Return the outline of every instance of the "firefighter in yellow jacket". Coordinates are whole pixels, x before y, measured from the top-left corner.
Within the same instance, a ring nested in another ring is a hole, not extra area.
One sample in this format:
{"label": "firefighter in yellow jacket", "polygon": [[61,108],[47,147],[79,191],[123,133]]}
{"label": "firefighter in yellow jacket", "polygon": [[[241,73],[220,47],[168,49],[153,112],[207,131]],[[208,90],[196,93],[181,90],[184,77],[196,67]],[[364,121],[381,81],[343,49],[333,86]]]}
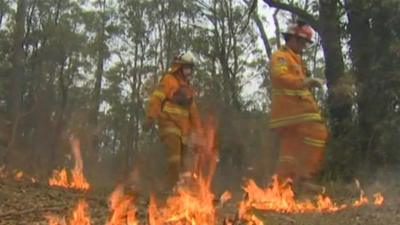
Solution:
{"label": "firefighter in yellow jacket", "polygon": [[312,87],[322,87],[322,80],[314,78],[307,77],[306,67],[301,58],[301,53],[312,40],[313,31],[311,27],[301,22],[295,25],[290,26],[284,34],[286,45],[273,53],[271,61],[272,79],[272,102],[269,126],[277,132],[280,138],[280,153],[276,170],[277,175],[282,179],[290,178],[302,188],[315,190],[318,186],[314,184],[310,181],[320,169],[322,160],[324,155],[325,144],[327,137],[327,129],[323,119],[320,114],[320,110],[310,90]]}
{"label": "firefighter in yellow jacket", "polygon": [[168,161],[167,177],[168,187],[171,188],[178,181],[180,172],[183,164],[183,154],[185,153],[190,136],[194,134],[200,135],[201,127],[197,106],[194,100],[195,95],[194,91],[189,82],[193,72],[194,62],[194,56],[189,52],[174,57],[171,68],[161,79],[157,89],[151,94],[146,113],[146,118],[143,129],[148,130],[156,120],[159,130],[159,135],[167,151]]}

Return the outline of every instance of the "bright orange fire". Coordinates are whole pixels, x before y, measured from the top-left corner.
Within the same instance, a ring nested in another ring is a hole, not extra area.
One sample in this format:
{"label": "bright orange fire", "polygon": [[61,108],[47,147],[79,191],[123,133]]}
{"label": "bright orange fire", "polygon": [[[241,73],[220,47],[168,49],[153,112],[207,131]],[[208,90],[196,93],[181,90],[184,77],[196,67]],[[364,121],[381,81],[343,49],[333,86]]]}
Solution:
{"label": "bright orange fire", "polygon": [[69,221],[69,225],[89,225],[91,224],[90,217],[87,215],[86,210],[88,206],[86,202],[84,200],[80,200],[78,203],[78,204],[73,212],[72,218]]}
{"label": "bright orange fire", "polygon": [[69,188],[84,190],[89,190],[90,186],[85,177],[83,173],[83,163],[81,155],[80,146],[80,140],[75,137],[71,135],[70,142],[71,146],[73,155],[75,160],[75,165],[73,170],[71,170],[71,180],[68,179],[68,174],[66,169],[58,170],[53,170],[53,176],[49,180],[49,186],[58,186],[62,187]]}
{"label": "bright orange fire", "polygon": [[122,185],[119,185],[114,191],[111,195],[109,199],[109,205],[111,212],[111,216],[110,216],[106,225],[137,225],[139,224],[136,218],[136,209],[133,204],[133,196],[126,195],[124,194],[124,190]]}
{"label": "bright orange fire", "polygon": [[368,199],[365,195],[364,191],[362,190],[361,190],[359,199],[354,202],[353,205],[354,207],[358,207],[363,205],[368,204]]}
{"label": "bright orange fire", "polygon": [[[297,201],[291,186],[288,182],[280,183],[276,175],[273,178],[273,182],[270,187],[263,189],[259,188],[253,180],[249,180],[244,188],[244,189],[248,197],[239,204],[239,217],[244,218],[250,216],[246,213],[253,208],[262,210],[275,211],[289,213],[319,212],[335,212],[349,207],[346,204],[338,205],[332,201],[330,197],[325,194],[317,194],[315,202],[308,199],[301,201]],[[368,198],[366,197],[364,192],[361,188],[357,179],[356,181],[357,186],[360,191],[360,198],[353,203],[353,207],[358,207],[365,204],[368,204]],[[375,199],[375,205],[380,205],[383,201],[382,194],[378,193],[374,195]]]}
{"label": "bright orange fire", "polygon": [[45,219],[46,218],[49,225],[91,225],[91,221],[90,217],[87,213],[86,210],[88,206],[85,200],[79,200],[73,212],[71,217],[68,221],[68,224],[65,220],[65,218],[50,214],[45,215]]}
{"label": "bright orange fire", "polygon": [[55,170],[54,169],[52,178],[49,179],[49,184],[50,186],[54,186],[69,187],[68,177],[67,172],[67,171],[65,168],[61,170]]}
{"label": "bright orange fire", "polygon": [[250,207],[263,210],[268,210],[282,212],[292,212],[297,213],[315,211],[336,211],[345,206],[337,207],[328,196],[321,195],[317,196],[317,204],[315,205],[309,200],[298,202],[296,201],[294,193],[291,186],[288,182],[280,183],[277,176],[273,176],[273,182],[271,187],[264,189],[259,188],[253,180],[249,180],[244,188],[245,192],[247,193],[248,197],[240,206],[242,212],[247,210],[249,206]]}
{"label": "bright orange fire", "polygon": [[17,172],[14,177],[16,180],[21,180],[24,175],[25,174],[21,171],[17,171]]}
{"label": "bright orange fire", "polygon": [[156,202],[154,197],[151,198],[148,211],[149,217],[149,225],[175,224],[178,225],[184,224],[209,225],[214,225],[216,222],[215,208],[213,203],[214,197],[205,179],[198,177],[191,186],[193,188],[183,187],[179,187],[175,195],[168,198],[165,207],[159,207]]}
{"label": "bright orange fire", "polygon": [[67,225],[66,220],[65,222],[65,218],[62,218],[55,215],[49,214],[45,215],[44,216],[47,221],[48,225]]}
{"label": "bright orange fire", "polygon": [[[215,147],[215,121],[212,117],[208,117],[205,123],[201,149],[197,151],[196,158],[195,156],[193,171],[191,173],[191,178],[188,184],[184,184],[176,187],[174,194],[167,199],[165,206],[158,206],[154,197],[151,197],[148,212],[150,225],[160,225],[164,224],[179,225],[187,224],[196,225],[212,225],[216,224],[216,209],[214,203],[214,195],[211,190],[211,181],[215,170],[217,154]],[[227,193],[222,197],[225,202],[230,198],[230,194]]]}
{"label": "bright orange fire", "polygon": [[72,180],[70,184],[71,189],[72,188],[84,190],[88,190],[90,187],[90,186],[83,174],[81,170],[80,170],[75,169],[71,171],[72,176]]}
{"label": "bright orange fire", "polygon": [[384,198],[381,193],[377,192],[379,193],[376,193],[373,195],[375,199],[374,202],[375,205],[379,205],[378,206],[383,204],[384,200]]}
{"label": "bright orange fire", "polygon": [[[307,199],[302,201],[297,201],[290,181],[280,182],[277,176],[273,176],[272,185],[264,189],[260,188],[253,180],[248,180],[244,188],[246,196],[239,204],[237,214],[231,222],[229,218],[218,218],[217,209],[221,207],[232,198],[232,193],[224,192],[219,198],[219,204],[215,204],[215,197],[211,190],[211,182],[216,167],[217,157],[215,146],[215,137],[214,120],[208,118],[208,123],[204,126],[205,130],[202,140],[203,144],[197,152],[192,169],[185,178],[184,182],[179,183],[164,204],[159,204],[154,196],[150,196],[147,221],[142,224],[157,225],[215,225],[222,221],[224,225],[235,224],[239,219],[241,224],[254,225],[264,225],[264,222],[251,212],[254,209],[288,213],[321,212],[335,212],[350,207],[346,205],[338,205],[328,196],[324,193],[317,195],[314,200]],[[125,193],[124,186],[118,185],[109,197],[110,215],[105,225],[140,225],[137,216],[137,210],[134,204],[134,196]],[[49,180],[50,185],[54,185],[72,188],[85,189],[90,188],[82,172],[83,165],[79,149],[79,139],[70,138],[76,162],[72,175],[72,181],[68,182],[68,174],[66,169],[54,172],[53,178]],[[51,215],[46,215],[49,225],[91,225],[90,219],[86,214],[87,203],[81,199],[68,222],[63,218]],[[353,203],[352,207],[358,207],[369,202],[357,179],[356,184],[360,192],[360,198]],[[374,204],[381,205],[385,199],[380,193],[376,193]]]}

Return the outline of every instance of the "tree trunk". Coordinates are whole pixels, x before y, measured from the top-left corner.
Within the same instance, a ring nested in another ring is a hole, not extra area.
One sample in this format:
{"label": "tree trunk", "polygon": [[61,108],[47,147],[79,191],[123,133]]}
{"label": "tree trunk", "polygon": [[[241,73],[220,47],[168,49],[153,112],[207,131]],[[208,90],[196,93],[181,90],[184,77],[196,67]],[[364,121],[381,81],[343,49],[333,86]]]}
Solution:
{"label": "tree trunk", "polygon": [[277,49],[281,48],[281,35],[280,26],[279,22],[277,18],[279,11],[279,9],[276,9],[273,15],[273,19],[275,27],[275,32],[277,48],[279,48]]}
{"label": "tree trunk", "polygon": [[399,38],[395,31],[397,27],[393,22],[398,14],[399,1],[345,0],[347,12],[348,22],[348,32],[350,35],[350,52],[357,84],[358,139],[360,155],[367,168],[372,170],[390,161],[395,162],[390,152],[391,146],[389,137],[393,135],[393,127],[396,127],[396,123],[398,115],[397,107],[399,84],[397,75],[398,71],[398,54],[393,50],[393,46]]}
{"label": "tree trunk", "polygon": [[104,0],[100,3],[101,11],[101,19],[98,30],[97,45],[97,60],[95,76],[95,83],[93,95],[93,103],[92,114],[90,118],[91,129],[93,133],[92,137],[93,139],[91,142],[91,147],[89,150],[92,156],[95,156],[97,152],[98,142],[98,116],[101,102],[101,98],[102,80],[104,72],[104,63],[106,50],[105,47],[105,17],[104,12],[105,14],[106,1]]}
{"label": "tree trunk", "polygon": [[24,50],[25,22],[27,6],[27,0],[19,0],[17,3],[17,10],[15,18],[15,26],[13,35],[12,62],[12,68],[11,89],[9,95],[8,102],[8,106],[11,117],[13,121],[13,125],[11,139],[8,144],[7,149],[2,158],[4,162],[8,163],[7,159],[10,153],[15,147],[20,132],[19,129],[21,116],[22,98],[22,84],[24,77],[24,65],[25,57]]}
{"label": "tree trunk", "polygon": [[[375,77],[373,73],[373,63],[370,58],[373,54],[374,45],[372,41],[369,19],[370,15],[365,9],[366,1],[352,0],[346,0],[345,3],[348,10],[347,15],[349,23],[348,26],[348,31],[350,35],[350,55],[353,62],[353,66],[358,88],[357,90],[358,94],[357,105],[359,129],[360,133],[359,137],[360,143],[360,149],[365,153],[371,151],[374,133],[374,122],[376,115],[374,115],[377,105],[373,105],[376,92],[377,85],[369,79],[374,79]],[[362,154],[365,156],[368,154]]]}
{"label": "tree trunk", "polygon": [[9,103],[12,114],[16,119],[21,111],[22,99],[22,84],[24,76],[24,47],[23,49],[25,30],[25,20],[26,14],[27,4],[26,0],[18,0],[17,11],[15,19],[15,27],[13,41],[12,58],[12,62],[13,70],[12,75],[13,75],[12,79],[11,98]]}
{"label": "tree trunk", "polygon": [[329,111],[333,137],[337,137],[341,134],[345,134],[348,126],[351,122],[352,117],[351,112],[352,105],[351,98],[344,93],[342,87],[346,85],[346,81],[344,79],[344,66],[341,42],[340,41],[340,36],[341,32],[339,22],[337,0],[321,0],[320,3],[319,33],[320,33],[325,60],[325,75],[327,80],[328,92],[329,95],[328,100],[328,109]]}

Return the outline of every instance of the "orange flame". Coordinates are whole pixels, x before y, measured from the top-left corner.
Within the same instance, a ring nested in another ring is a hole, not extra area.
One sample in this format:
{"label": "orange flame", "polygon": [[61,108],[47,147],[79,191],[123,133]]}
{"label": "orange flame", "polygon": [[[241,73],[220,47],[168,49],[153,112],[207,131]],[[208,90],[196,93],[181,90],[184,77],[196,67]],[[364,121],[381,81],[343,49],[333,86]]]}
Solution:
{"label": "orange flame", "polygon": [[68,223],[65,222],[65,218],[57,216],[58,215],[48,214],[44,216],[47,219],[48,225],[91,225],[91,220],[89,216],[87,215],[86,210],[88,206],[85,200],[79,200],[73,212],[71,217],[68,221]]}
{"label": "orange flame", "polygon": [[174,224],[178,225],[183,224],[212,225],[214,225],[216,221],[215,208],[213,202],[214,196],[210,190],[206,180],[200,177],[195,180],[191,188],[185,187],[179,187],[174,195],[168,198],[165,207],[158,207],[154,197],[151,197],[148,210],[149,218],[149,225]]}
{"label": "orange flame", "polygon": [[232,195],[231,192],[227,191],[225,191],[220,197],[220,204],[222,205],[224,204],[231,199],[232,199]]}
{"label": "orange flame", "polygon": [[21,180],[24,175],[25,174],[21,171],[19,171],[15,174],[14,178],[17,180]]}
{"label": "orange flame", "polygon": [[81,170],[80,170],[75,169],[71,171],[72,176],[72,180],[70,184],[71,189],[72,188],[84,190],[88,190],[90,187],[90,186],[83,174]]}
{"label": "orange flame", "polygon": [[139,224],[136,218],[136,209],[133,205],[133,197],[128,195],[124,195],[124,190],[122,185],[119,185],[114,191],[111,195],[109,199],[109,205],[112,213],[106,225],[137,225]]}
{"label": "orange flame", "polygon": [[87,215],[86,210],[88,206],[85,200],[80,200],[74,211],[71,219],[70,219],[68,224],[71,225],[89,225],[91,224],[90,217]]}
{"label": "orange flame", "polygon": [[354,202],[353,205],[355,207],[359,207],[363,205],[368,204],[368,199],[365,195],[364,191],[362,190],[361,190],[359,199]]}
{"label": "orange flame", "polygon": [[375,205],[379,205],[378,206],[383,204],[384,200],[384,198],[380,192],[376,193],[373,195],[375,199],[374,202]]}
{"label": "orange flame", "polygon": [[265,189],[259,188],[253,180],[249,180],[244,188],[248,198],[241,202],[239,206],[239,215],[244,216],[249,209],[252,208],[282,212],[291,213],[314,212],[334,212],[346,207],[345,205],[337,206],[328,196],[321,194],[317,196],[316,204],[313,204],[311,200],[307,199],[299,202],[295,200],[295,196],[289,181],[280,183],[276,174],[273,178],[272,186]]}
{"label": "orange flame", "polygon": [[[245,199],[239,204],[239,218],[243,218],[245,219],[249,217],[248,211],[252,208],[263,210],[268,210],[289,213],[318,212],[335,212],[349,207],[346,204],[338,205],[332,201],[330,197],[325,194],[320,194],[316,196],[316,203],[308,199],[301,201],[296,201],[291,185],[286,185],[289,183],[280,183],[276,175],[273,178],[273,183],[270,188],[262,189],[257,186],[253,180],[249,180],[244,188],[247,195]],[[365,204],[368,204],[368,199],[365,194],[365,192],[361,189],[359,181],[356,180],[357,187],[360,191],[360,198],[353,203],[353,207],[358,207]],[[374,195],[375,199],[374,205],[382,205],[384,198],[379,192]]]}
{"label": "orange flame", "polygon": [[359,207],[365,204],[368,204],[368,199],[365,195],[364,189],[363,191],[361,188],[361,187],[360,183],[358,179],[355,179],[356,186],[360,191],[360,195],[359,199],[354,202],[353,205],[355,207]]}
{"label": "orange flame", "polygon": [[[159,205],[152,194],[148,208],[148,225],[187,225],[214,225],[218,221],[214,199],[214,195],[211,191],[211,182],[216,168],[217,156],[215,144],[215,120],[208,118],[203,135],[195,141],[202,141],[197,153],[192,170],[187,173],[189,177],[187,182],[182,182],[174,189],[174,193],[167,199],[165,205]],[[234,222],[230,222],[226,217],[224,221],[224,225],[233,224],[237,218],[249,225],[264,225],[263,221],[251,213],[251,208],[289,213],[318,212],[335,212],[347,208],[346,205],[338,205],[328,196],[324,193],[317,195],[315,201],[308,200],[297,201],[290,180],[281,183],[275,174],[271,186],[264,189],[258,187],[253,180],[248,180],[244,188],[246,196],[238,205],[238,214]],[[135,197],[125,194],[123,185],[118,185],[109,197],[110,215],[106,225],[140,225],[136,216],[137,211],[133,204]],[[53,176],[58,179],[49,179],[50,184],[67,187],[85,189],[90,187],[82,173],[83,163],[80,155],[79,140],[72,137],[71,142],[76,164],[72,173],[73,182],[68,182],[68,175],[66,169],[56,171]],[[81,200],[74,211],[72,218],[66,223],[64,218],[46,215],[49,225],[90,225],[90,219],[85,213],[87,203]],[[369,202],[357,179],[356,181],[357,186],[360,190],[360,198],[352,206],[358,206]],[[231,192],[224,192],[219,199],[220,207],[232,198]],[[379,193],[374,194],[376,206],[383,203],[383,196]]]}
{"label": "orange flame", "polygon": [[[159,207],[154,197],[150,197],[150,202],[148,210],[149,220],[150,225],[172,224],[177,225],[189,224],[194,225],[214,225],[216,222],[216,210],[214,204],[214,194],[210,191],[211,182],[216,166],[216,157],[217,159],[215,144],[215,121],[212,117],[208,117],[205,124],[203,133],[199,136],[197,136],[196,144],[201,144],[193,147],[201,148],[196,151],[193,170],[186,174],[190,174],[190,181],[185,184],[185,182],[179,183],[183,185],[177,186],[173,195],[168,198],[164,207]],[[229,198],[228,194],[225,194],[224,198]]]}
{"label": "orange flame", "polygon": [[67,175],[67,171],[65,168],[61,170],[55,170],[54,169],[52,178],[49,179],[49,184],[50,186],[54,186],[69,187],[68,177]]}
{"label": "orange flame", "polygon": [[75,160],[75,165],[73,170],[71,170],[71,181],[69,181],[68,176],[67,170],[65,168],[61,170],[54,170],[52,178],[49,179],[49,186],[58,186],[62,187],[69,188],[84,190],[89,190],[90,186],[83,174],[83,163],[81,155],[80,146],[80,140],[71,135],[70,142],[71,146],[73,155]]}
{"label": "orange flame", "polygon": [[44,216],[47,221],[48,225],[67,225],[66,220],[65,222],[65,218],[62,218],[56,215],[48,214],[46,215],[44,215]]}

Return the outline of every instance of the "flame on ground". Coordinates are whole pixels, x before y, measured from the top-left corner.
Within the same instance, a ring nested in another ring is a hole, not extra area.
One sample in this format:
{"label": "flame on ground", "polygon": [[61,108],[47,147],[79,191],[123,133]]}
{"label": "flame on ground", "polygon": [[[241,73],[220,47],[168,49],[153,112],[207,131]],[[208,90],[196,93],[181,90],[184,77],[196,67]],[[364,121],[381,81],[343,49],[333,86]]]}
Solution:
{"label": "flame on ground", "polygon": [[71,146],[73,155],[75,160],[75,165],[73,170],[71,170],[71,180],[68,179],[68,174],[66,168],[59,170],[54,170],[52,176],[48,182],[50,186],[58,186],[66,188],[70,188],[84,190],[89,190],[90,186],[85,177],[83,173],[83,163],[81,155],[80,146],[80,142],[77,138],[72,135],[70,141]]}
{"label": "flame on ground", "polygon": [[362,190],[360,190],[360,195],[359,199],[354,202],[353,205],[355,207],[359,207],[363,205],[368,204],[369,200],[368,199],[365,195],[364,191]]}
{"label": "flame on ground", "polygon": [[[273,182],[270,187],[263,189],[257,186],[253,180],[249,180],[245,186],[244,189],[246,193],[246,197],[239,205],[239,217],[244,218],[249,217],[248,212],[253,208],[261,210],[274,211],[288,213],[322,212],[334,212],[348,208],[348,206],[344,204],[340,205],[336,204],[330,197],[323,193],[316,196],[314,201],[307,199],[300,201],[296,200],[294,192],[289,182],[280,183],[278,178],[275,174],[273,177]],[[369,203],[364,191],[361,188],[358,180],[355,181],[360,192],[360,197],[351,205],[354,207],[359,207]],[[375,199],[374,204],[379,205],[383,204],[384,198],[379,192],[374,195]]]}
{"label": "flame on ground", "polygon": [[[204,131],[202,135],[201,146],[194,146],[201,148],[196,151],[197,153],[195,156],[193,170],[189,172],[190,176],[186,176],[186,179],[177,186],[172,196],[167,199],[165,206],[159,206],[154,197],[151,197],[148,209],[149,221],[148,221],[150,225],[160,225],[164,224],[179,225],[189,224],[194,225],[213,225],[217,223],[216,212],[216,208],[214,202],[214,195],[211,190],[211,182],[216,168],[217,156],[215,138],[216,134],[215,127],[215,119],[210,116],[205,120]],[[227,193],[222,197],[225,202],[230,198],[230,194]]]}
{"label": "flame on ground", "polygon": [[[150,197],[148,208],[148,218],[145,224],[154,225],[214,225],[221,221],[226,225],[235,223],[239,220],[248,225],[264,225],[264,222],[250,211],[254,209],[291,213],[318,212],[335,212],[347,208],[347,205],[337,205],[330,197],[323,193],[316,196],[314,201],[308,199],[301,201],[296,200],[290,181],[280,183],[277,176],[273,176],[273,182],[270,187],[263,189],[257,186],[253,180],[249,180],[244,187],[245,197],[239,204],[237,215],[232,223],[228,218],[217,218],[217,208],[222,206],[225,202],[230,200],[232,196],[230,192],[223,193],[219,199],[219,205],[215,205],[215,197],[211,190],[211,182],[216,167],[217,155],[215,148],[215,137],[214,120],[209,119],[205,131],[202,148],[197,153],[192,170],[189,177],[179,183],[164,204],[159,204],[154,196]],[[139,225],[139,221],[136,216],[137,210],[134,204],[134,196],[125,194],[123,185],[118,185],[109,198],[110,215],[105,225]],[[85,189],[89,187],[82,173],[83,164],[80,156],[79,145],[79,140],[71,138],[71,143],[76,161],[75,167],[72,173],[73,182],[68,182],[68,175],[66,169],[54,172],[55,179],[49,179],[50,185],[54,185],[75,188]],[[49,225],[90,225],[91,222],[85,211],[87,207],[86,201],[80,200],[70,220],[66,223],[64,218],[50,215],[46,215]],[[355,182],[360,191],[360,198],[352,204],[355,208],[369,202],[358,181]],[[379,205],[383,203],[383,196],[376,192],[374,204]]]}
{"label": "flame on ground", "polygon": [[53,173],[52,178],[49,179],[49,185],[52,186],[56,186],[67,187],[68,189],[69,185],[67,171],[65,168],[61,170],[54,170]]}
{"label": "flame on ground", "polygon": [[47,218],[48,225],[91,225],[91,220],[89,216],[86,211],[88,206],[85,200],[79,200],[74,210],[73,210],[71,218],[66,222],[65,218],[53,214],[49,214],[45,215],[46,220]]}
{"label": "flame on ground", "polygon": [[[360,183],[358,179],[355,179],[355,181],[357,189],[359,189],[360,193],[360,195],[359,199],[354,202],[353,205],[355,207],[359,207],[363,205],[365,205],[369,203],[369,201],[365,194],[364,190],[362,190]],[[384,198],[380,192],[373,194],[374,199],[374,203],[372,204],[379,206],[383,204],[384,200]]]}
{"label": "flame on ground", "polygon": [[136,218],[136,209],[133,204],[134,197],[129,195],[124,194],[124,189],[122,185],[118,185],[109,198],[109,206],[111,214],[106,225],[137,225],[139,224]]}
{"label": "flame on ground", "polygon": [[58,215],[47,214],[45,215],[44,216],[47,221],[48,225],[67,225],[67,224],[65,220],[65,218],[57,216]]}
{"label": "flame on ground", "polygon": [[206,181],[203,177],[198,177],[190,187],[179,187],[174,195],[168,198],[164,207],[159,207],[154,197],[151,197],[150,204],[148,209],[149,219],[149,225],[175,224],[178,225],[184,224],[201,225],[214,225],[216,222],[216,210],[213,202],[214,198],[214,195],[209,188]]}
{"label": "flame on ground", "polygon": [[377,193],[376,193],[373,195],[375,199],[374,202],[374,204],[379,206],[383,204],[384,200],[384,198],[380,192],[379,192]]}
{"label": "flame on ground", "polygon": [[[210,189],[210,183],[201,176],[199,177],[193,177],[193,180],[185,185],[178,186],[173,195],[168,198],[164,206],[159,206],[154,196],[150,197],[150,202],[148,208],[148,222],[143,224],[156,225],[161,225],[165,224],[174,225],[213,225],[218,223],[219,219],[225,219],[223,225],[235,224],[236,218],[233,222],[223,218],[217,218],[216,208],[214,200],[214,195]],[[268,210],[289,213],[318,212],[335,212],[349,207],[345,205],[337,206],[329,197],[323,194],[317,195],[315,204],[310,200],[306,200],[299,202],[295,200],[294,193],[288,182],[280,184],[276,176],[274,176],[272,185],[266,189],[262,189],[257,186],[253,180],[249,180],[245,188],[246,196],[244,200],[240,202],[237,216],[244,224],[251,225],[264,225],[264,222],[252,213],[250,209]],[[125,194],[123,186],[119,184],[109,197],[110,215],[106,225],[140,225],[139,221],[136,216],[137,211],[134,205],[134,197],[130,195]],[[70,219],[66,222],[65,218],[52,215],[45,215],[49,225],[91,225],[90,217],[86,214],[87,204],[84,200],[80,200],[77,205]],[[360,197],[353,206],[357,207],[364,204],[369,201],[362,190]],[[224,192],[219,199],[221,205],[230,199],[232,195],[228,192]],[[383,204],[384,199],[381,193],[376,193],[374,204],[379,205]]]}
{"label": "flame on ground", "polygon": [[90,184],[87,181],[82,172],[83,171],[76,170],[72,170],[71,173],[71,180],[69,179],[67,170],[64,168],[65,169],[58,170],[54,170],[53,173],[52,177],[50,178],[48,182],[50,186],[58,186],[66,188],[70,188],[83,190],[87,190],[90,188]]}
{"label": "flame on ground", "polygon": [[244,201],[240,203],[240,208],[241,216],[245,212],[250,208],[254,208],[262,210],[268,210],[289,213],[316,212],[331,212],[338,211],[346,206],[337,206],[329,197],[322,194],[317,196],[317,204],[313,204],[311,200],[307,199],[303,201],[296,201],[294,192],[289,182],[280,183],[277,176],[273,176],[273,181],[272,186],[265,189],[259,188],[253,180],[249,180],[244,188],[247,195],[247,197]]}

